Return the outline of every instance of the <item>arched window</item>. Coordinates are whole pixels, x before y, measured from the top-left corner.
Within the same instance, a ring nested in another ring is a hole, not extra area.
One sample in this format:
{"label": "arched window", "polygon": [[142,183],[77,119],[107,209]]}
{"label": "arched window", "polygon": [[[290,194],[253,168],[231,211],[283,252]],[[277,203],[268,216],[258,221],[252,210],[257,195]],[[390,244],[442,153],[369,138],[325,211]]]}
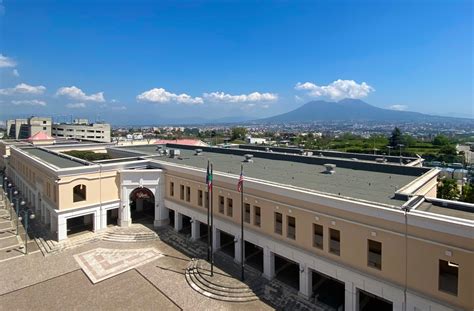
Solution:
{"label": "arched window", "polygon": [[86,199],[86,186],[82,184],[78,185],[76,185],[73,189],[73,202],[85,201]]}

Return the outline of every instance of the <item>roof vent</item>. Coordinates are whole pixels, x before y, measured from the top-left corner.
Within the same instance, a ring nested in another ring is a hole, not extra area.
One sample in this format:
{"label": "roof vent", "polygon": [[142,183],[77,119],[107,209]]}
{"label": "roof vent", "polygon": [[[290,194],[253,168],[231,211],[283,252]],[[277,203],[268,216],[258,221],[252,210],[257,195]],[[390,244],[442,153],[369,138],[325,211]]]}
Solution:
{"label": "roof vent", "polygon": [[335,172],[336,165],[334,164],[324,164],[324,165],[326,169],[325,173],[328,174],[334,174]]}
{"label": "roof vent", "polygon": [[201,149],[195,149],[195,155],[197,156],[201,155],[203,150]]}
{"label": "roof vent", "polygon": [[251,163],[253,162],[253,154],[245,154],[244,157],[245,157],[244,162]]}
{"label": "roof vent", "polygon": [[172,158],[176,158],[180,156],[180,150],[178,149],[170,149],[170,157]]}

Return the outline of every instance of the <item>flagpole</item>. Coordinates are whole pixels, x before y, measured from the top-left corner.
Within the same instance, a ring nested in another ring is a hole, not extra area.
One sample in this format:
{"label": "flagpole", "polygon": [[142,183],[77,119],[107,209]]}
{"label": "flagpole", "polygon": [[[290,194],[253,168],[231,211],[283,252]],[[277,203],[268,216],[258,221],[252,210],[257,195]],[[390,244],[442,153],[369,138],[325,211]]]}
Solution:
{"label": "flagpole", "polygon": [[208,166],[206,178],[207,196],[207,203],[206,201],[207,209],[207,260],[210,261],[210,249],[211,239],[210,230],[211,232],[210,225],[210,195],[209,191],[208,182],[207,180],[209,176],[209,159],[208,161]]}
{"label": "flagpole", "polygon": [[[244,190],[243,179],[242,179],[241,186],[241,279],[243,282],[244,278],[244,270],[245,266],[244,261],[245,255],[244,253],[245,249],[244,228],[244,202],[243,204],[244,198]],[[243,164],[241,164],[241,176],[243,176]],[[243,178],[244,177],[241,177],[239,178]]]}
{"label": "flagpole", "polygon": [[211,270],[211,276],[213,276],[214,255],[213,252],[213,238],[214,240],[213,233],[213,195],[212,197],[213,191],[213,172],[213,167],[212,162],[210,166],[211,174],[211,186],[209,190],[210,190],[210,211],[211,231],[211,252],[210,256]]}

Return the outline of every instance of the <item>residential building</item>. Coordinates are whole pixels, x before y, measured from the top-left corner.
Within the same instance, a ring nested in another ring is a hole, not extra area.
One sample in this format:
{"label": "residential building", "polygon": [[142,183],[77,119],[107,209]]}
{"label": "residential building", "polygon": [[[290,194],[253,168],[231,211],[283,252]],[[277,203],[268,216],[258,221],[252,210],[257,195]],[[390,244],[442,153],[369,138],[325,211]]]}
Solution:
{"label": "residential building", "polygon": [[86,119],[76,119],[71,123],[55,123],[52,127],[52,136],[68,139],[75,139],[83,141],[87,141],[108,143],[111,142],[111,128],[110,124],[102,123],[91,123]]}

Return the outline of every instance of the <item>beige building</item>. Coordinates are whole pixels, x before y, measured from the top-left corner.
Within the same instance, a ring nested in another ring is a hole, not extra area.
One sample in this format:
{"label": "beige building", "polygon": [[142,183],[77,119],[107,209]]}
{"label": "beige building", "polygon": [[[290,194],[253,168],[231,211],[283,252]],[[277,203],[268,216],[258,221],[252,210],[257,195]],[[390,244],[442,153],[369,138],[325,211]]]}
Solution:
{"label": "beige building", "polygon": [[87,119],[76,119],[71,123],[59,123],[53,124],[52,129],[52,135],[56,137],[67,139],[74,139],[86,141],[101,142],[107,143],[111,142],[111,128],[110,124],[102,123],[89,123]]}
{"label": "beige building", "polygon": [[32,136],[36,135],[37,133],[42,132],[50,136],[51,136],[51,126],[52,122],[51,118],[47,117],[31,117],[27,119],[19,119],[7,120],[6,123],[7,137],[14,139],[27,139]]}
{"label": "beige building", "polygon": [[[192,239],[200,239],[207,231],[207,201],[212,199],[214,220],[214,249],[240,260],[241,243],[245,243],[245,263],[260,271],[263,277],[277,280],[297,290],[304,297],[309,297],[335,310],[473,310],[474,303],[474,205],[438,199],[436,193],[438,170],[376,161],[319,155],[314,156],[232,148],[199,147],[179,145],[104,146],[112,159],[93,163],[68,156],[61,152],[76,149],[79,145],[46,146],[12,145],[3,141],[0,145],[0,152],[10,151],[3,159],[6,175],[44,223],[61,241],[80,230],[100,231],[108,225],[128,226],[134,222],[152,221],[156,227],[170,225],[179,231],[188,232]],[[236,187],[242,163],[245,177],[243,201],[245,232],[243,240],[240,233],[241,200]],[[205,177],[208,160],[214,165],[214,179],[212,197],[208,195]]]}

